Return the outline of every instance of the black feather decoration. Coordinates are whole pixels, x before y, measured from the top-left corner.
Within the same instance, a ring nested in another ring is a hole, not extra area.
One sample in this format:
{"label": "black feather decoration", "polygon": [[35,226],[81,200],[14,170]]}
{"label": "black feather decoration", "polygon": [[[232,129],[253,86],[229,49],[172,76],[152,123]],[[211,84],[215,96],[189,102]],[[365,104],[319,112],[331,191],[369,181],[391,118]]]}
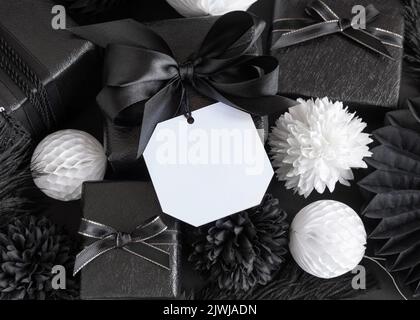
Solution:
{"label": "black feather decoration", "polygon": [[[314,277],[300,269],[293,261],[289,261],[286,265],[278,274],[273,281],[264,286],[257,286],[248,292],[239,292],[234,295],[228,291],[222,290],[213,285],[205,288],[193,295],[194,299],[209,300],[305,300],[329,300],[348,299],[360,294],[360,291],[354,289],[351,284],[354,274],[348,273],[340,277],[332,279],[322,279]],[[367,288],[373,288],[376,284],[376,280],[369,272],[367,275]]]}
{"label": "black feather decoration", "polygon": [[195,269],[201,272],[210,282],[214,282],[221,289],[227,290],[234,294],[243,291],[247,291],[257,285],[265,285],[270,281],[275,273],[282,266],[288,251],[287,246],[288,241],[287,234],[289,225],[286,220],[286,213],[279,208],[279,201],[270,195],[266,195],[260,206],[250,209],[217,221],[210,227],[199,230],[198,240],[193,246],[194,251],[188,259],[194,264]]}
{"label": "black feather decoration", "polygon": [[404,57],[408,64],[411,70],[419,72],[420,68],[420,0],[403,0],[404,4],[405,25],[404,46]]}
{"label": "black feather decoration", "polygon": [[364,217],[373,223],[373,229],[369,236],[377,245],[375,255],[386,258],[386,267],[392,272],[397,272],[404,277],[404,282],[413,287],[415,297],[420,297],[420,143],[420,123],[416,121],[420,119],[417,111],[420,107],[420,98],[408,102],[409,110],[399,110],[388,113],[386,122],[391,125],[379,129],[374,132],[374,137],[381,144],[372,150],[373,154],[372,158],[366,161],[376,170],[359,182],[359,186],[374,196],[363,212]]}
{"label": "black feather decoration", "polygon": [[[74,261],[73,246],[70,239],[45,217],[36,217],[32,215],[14,219],[0,231],[0,299],[11,300],[19,300],[72,299],[78,296],[77,282],[71,277]],[[58,264],[66,269],[66,280],[65,289],[53,289],[52,282],[53,275],[52,268]]]}
{"label": "black feather decoration", "polygon": [[37,207],[27,197],[33,185],[30,169],[30,162],[32,147],[31,140],[29,136],[19,124],[3,112],[0,112],[0,227],[6,224],[14,217],[27,214],[34,211]]}

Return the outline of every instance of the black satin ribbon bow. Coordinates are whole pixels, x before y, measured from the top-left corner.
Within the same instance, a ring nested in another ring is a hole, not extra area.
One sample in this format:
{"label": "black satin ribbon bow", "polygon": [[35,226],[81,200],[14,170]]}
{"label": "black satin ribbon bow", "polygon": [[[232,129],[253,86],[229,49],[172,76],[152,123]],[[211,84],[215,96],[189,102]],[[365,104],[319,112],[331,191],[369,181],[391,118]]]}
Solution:
{"label": "black satin ribbon bow", "polygon": [[129,233],[120,232],[111,227],[85,219],[83,219],[78,233],[88,238],[96,239],[96,241],[89,245],[76,256],[73,275],[75,275],[88,264],[103,254],[111,250],[120,249],[153,263],[165,269],[170,270],[170,260],[169,253],[158,247],[160,246],[177,245],[177,232],[173,230],[167,230],[166,224],[162,221],[160,217],[156,217],[135,228],[133,232]]}
{"label": "black satin ribbon bow", "polygon": [[[403,40],[402,36],[392,32],[378,28],[366,26],[366,29],[355,29],[352,25],[351,18],[338,16],[330,7],[320,0],[316,0],[307,7],[305,11],[310,18],[288,18],[278,19],[274,21],[273,32],[284,32],[277,41],[273,44],[272,48],[277,49],[290,46],[317,38],[332,34],[339,33],[368,48],[388,58],[393,59],[385,46],[388,45],[402,48],[402,44]],[[370,23],[376,19],[381,13],[371,4],[365,7],[366,17],[366,24]]]}
{"label": "black satin ribbon bow", "polygon": [[[246,53],[255,45],[266,24],[249,13],[237,11],[228,13],[217,20],[205,37],[200,48],[188,60],[181,63],[176,61],[170,48],[162,38],[147,27],[131,22],[130,30],[135,30],[133,38],[126,36],[128,22],[81,27],[70,29],[73,33],[106,48],[105,65],[105,86],[96,99],[103,111],[117,126],[141,126],[141,131],[137,157],[141,156],[157,124],[183,113],[190,119],[191,115],[185,85],[191,86],[200,94],[233,107],[255,115],[266,115],[282,108],[286,109],[296,104],[293,100],[277,96],[279,68],[275,57],[250,55]],[[243,39],[248,33],[252,39]],[[184,45],[188,45],[188,34]]]}

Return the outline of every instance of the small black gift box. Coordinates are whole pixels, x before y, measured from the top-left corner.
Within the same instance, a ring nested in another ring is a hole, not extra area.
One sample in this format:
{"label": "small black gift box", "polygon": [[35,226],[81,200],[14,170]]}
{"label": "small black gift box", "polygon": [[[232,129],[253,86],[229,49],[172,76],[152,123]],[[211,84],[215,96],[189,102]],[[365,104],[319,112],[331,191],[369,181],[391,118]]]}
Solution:
{"label": "small black gift box", "polygon": [[[74,38],[67,30],[54,30],[52,24],[53,18],[52,9],[55,4],[51,1],[0,0],[0,107],[22,123],[31,135],[40,138],[66,119],[85,103],[87,99],[92,100],[100,89],[100,65],[94,45],[85,40]],[[65,26],[70,27],[75,25],[73,21],[67,17]]]}
{"label": "small black gift box", "polygon": [[[279,88],[279,93],[293,98],[302,97],[322,97],[327,96],[334,100],[339,100],[350,106],[359,107],[378,107],[395,108],[398,102],[402,57],[403,52],[401,45],[404,28],[404,20],[400,0],[328,0],[318,1],[314,11],[310,6],[314,5],[314,0],[276,0],[275,5],[272,35],[272,54],[278,59],[280,67]],[[352,10],[355,5],[358,10],[363,6],[367,13],[367,19],[365,32],[353,39],[349,36],[354,35],[354,28],[349,24],[359,11]],[[312,19],[322,23],[315,32],[324,32],[327,34],[313,39],[310,27],[303,27]],[[383,56],[371,48],[385,47],[387,51],[392,58]],[[360,42],[368,38],[371,33],[380,40],[367,39],[368,47]],[[289,45],[299,37],[306,37],[306,40],[297,44]],[[333,18],[326,17],[322,18],[323,14],[315,13],[320,8]],[[337,26],[346,32],[330,32],[333,28]],[[283,39],[283,46],[279,47],[279,39],[287,33],[287,37]],[[400,43],[387,43],[386,37]],[[288,29],[287,24],[293,28]],[[370,14],[375,17],[369,18]]]}
{"label": "small black gift box", "polygon": [[[180,261],[179,224],[171,218],[163,215],[151,182],[89,182],[84,184],[83,191],[83,217],[80,232],[86,239],[86,248],[77,256],[75,271],[81,271],[81,299],[131,299],[154,298],[176,298],[180,290]],[[88,246],[92,244],[109,250],[100,255],[84,252],[97,249]],[[162,236],[170,236],[171,240],[163,240]],[[135,242],[136,237],[143,240]],[[100,236],[93,238],[95,234]]]}

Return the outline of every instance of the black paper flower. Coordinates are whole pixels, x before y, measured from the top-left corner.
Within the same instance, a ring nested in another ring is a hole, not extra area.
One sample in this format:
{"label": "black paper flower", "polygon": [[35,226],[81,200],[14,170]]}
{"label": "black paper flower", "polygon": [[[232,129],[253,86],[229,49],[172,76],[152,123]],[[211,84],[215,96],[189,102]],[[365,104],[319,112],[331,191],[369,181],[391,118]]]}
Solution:
{"label": "black paper flower", "polygon": [[363,189],[373,195],[373,198],[364,211],[363,215],[373,223],[373,230],[369,237],[377,242],[378,246],[375,254],[386,258],[388,270],[401,274],[405,283],[414,287],[414,296],[420,296],[420,142],[420,118],[415,106],[420,107],[420,99],[418,98],[408,103],[411,110],[400,110],[388,113],[386,121],[389,125],[375,131],[374,135],[380,145],[372,150],[374,156],[366,161],[376,170],[358,183]]}
{"label": "black paper flower", "polygon": [[[70,278],[73,263],[70,240],[63,234],[59,233],[58,229],[45,217],[26,216],[21,218],[17,218],[11,221],[11,223],[0,232],[0,299],[35,299],[39,300],[50,299],[67,299],[76,297],[77,293],[75,281]],[[66,289],[53,289],[52,284],[52,279],[54,275],[51,269],[56,265],[62,265],[66,270]]]}
{"label": "black paper flower", "polygon": [[195,269],[203,273],[211,281],[216,281],[220,289],[224,289],[233,292],[247,291],[258,284],[264,285],[273,278],[275,271],[279,270],[284,260],[284,256],[287,252],[287,238],[288,224],[286,220],[286,213],[279,208],[279,201],[270,195],[266,195],[260,206],[250,209],[220,220],[210,227],[199,230],[199,239],[194,245],[194,252],[190,255],[189,260],[194,263]]}

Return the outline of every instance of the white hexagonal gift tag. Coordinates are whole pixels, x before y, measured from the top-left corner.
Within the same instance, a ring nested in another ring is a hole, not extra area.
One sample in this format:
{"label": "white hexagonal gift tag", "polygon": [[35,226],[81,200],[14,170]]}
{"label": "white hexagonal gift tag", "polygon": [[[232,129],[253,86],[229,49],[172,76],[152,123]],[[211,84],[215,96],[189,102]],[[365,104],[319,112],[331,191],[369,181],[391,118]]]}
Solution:
{"label": "white hexagonal gift tag", "polygon": [[246,113],[221,103],[217,103],[193,112],[194,123],[189,124],[183,115],[177,117],[158,124],[143,154],[163,212],[194,226],[200,226],[224,217],[260,204],[274,173],[269,159],[250,115]]}

